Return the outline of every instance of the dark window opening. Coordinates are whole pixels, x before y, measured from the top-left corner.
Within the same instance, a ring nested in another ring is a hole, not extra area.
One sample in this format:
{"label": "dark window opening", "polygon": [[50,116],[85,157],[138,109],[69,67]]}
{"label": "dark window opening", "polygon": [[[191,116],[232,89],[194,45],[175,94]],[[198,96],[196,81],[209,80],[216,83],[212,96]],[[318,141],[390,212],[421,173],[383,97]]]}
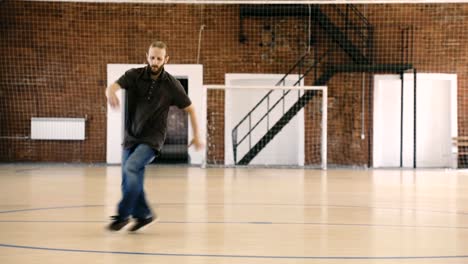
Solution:
{"label": "dark window opening", "polygon": [[[189,163],[188,146],[188,114],[184,110],[174,106],[171,106],[169,111],[168,118],[168,124],[166,138],[159,157],[154,161],[155,163],[176,164],[184,164]],[[177,78],[180,82],[184,88],[188,95],[188,78]]]}

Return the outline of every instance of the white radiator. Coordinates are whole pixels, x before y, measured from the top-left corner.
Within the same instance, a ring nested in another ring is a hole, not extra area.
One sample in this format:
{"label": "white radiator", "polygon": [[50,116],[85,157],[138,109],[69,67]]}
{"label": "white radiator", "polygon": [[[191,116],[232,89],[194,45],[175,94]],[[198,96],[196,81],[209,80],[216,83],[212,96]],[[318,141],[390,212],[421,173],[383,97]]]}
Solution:
{"label": "white radiator", "polygon": [[31,139],[48,140],[85,140],[85,118],[36,118],[32,117],[31,120]]}

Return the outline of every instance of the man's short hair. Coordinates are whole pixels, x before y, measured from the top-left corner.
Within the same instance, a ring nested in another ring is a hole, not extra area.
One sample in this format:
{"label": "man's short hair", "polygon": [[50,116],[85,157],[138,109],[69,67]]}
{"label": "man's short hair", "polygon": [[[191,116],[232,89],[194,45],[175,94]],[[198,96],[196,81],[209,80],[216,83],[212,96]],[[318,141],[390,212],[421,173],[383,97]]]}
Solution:
{"label": "man's short hair", "polygon": [[158,48],[167,50],[167,46],[164,42],[160,41],[153,41],[150,46],[150,48]]}

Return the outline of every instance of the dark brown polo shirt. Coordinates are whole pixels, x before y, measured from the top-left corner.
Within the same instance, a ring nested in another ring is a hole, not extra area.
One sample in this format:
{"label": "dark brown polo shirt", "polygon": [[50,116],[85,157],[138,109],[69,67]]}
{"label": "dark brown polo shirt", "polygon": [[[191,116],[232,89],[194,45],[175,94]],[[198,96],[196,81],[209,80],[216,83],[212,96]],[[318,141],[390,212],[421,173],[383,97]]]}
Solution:
{"label": "dark brown polo shirt", "polygon": [[126,89],[126,105],[125,132],[123,146],[127,148],[143,143],[147,144],[157,151],[160,151],[166,136],[167,124],[167,119],[170,105],[174,105],[182,109],[190,105],[191,102],[183,87],[177,79],[164,70],[156,80],[151,79],[150,72],[149,66],[141,68],[136,68],[129,70],[116,81],[124,89]]}

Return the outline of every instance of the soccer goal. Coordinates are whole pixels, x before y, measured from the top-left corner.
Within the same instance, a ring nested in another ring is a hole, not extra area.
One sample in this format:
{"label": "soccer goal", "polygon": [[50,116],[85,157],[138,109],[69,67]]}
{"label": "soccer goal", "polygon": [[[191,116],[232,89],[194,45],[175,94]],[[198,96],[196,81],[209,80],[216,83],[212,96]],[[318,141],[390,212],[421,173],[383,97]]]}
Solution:
{"label": "soccer goal", "polygon": [[207,85],[207,118],[208,122],[207,135],[207,156],[211,164],[226,165],[275,166],[306,166],[327,169],[327,86],[269,86],[247,85],[237,86],[215,85]]}

